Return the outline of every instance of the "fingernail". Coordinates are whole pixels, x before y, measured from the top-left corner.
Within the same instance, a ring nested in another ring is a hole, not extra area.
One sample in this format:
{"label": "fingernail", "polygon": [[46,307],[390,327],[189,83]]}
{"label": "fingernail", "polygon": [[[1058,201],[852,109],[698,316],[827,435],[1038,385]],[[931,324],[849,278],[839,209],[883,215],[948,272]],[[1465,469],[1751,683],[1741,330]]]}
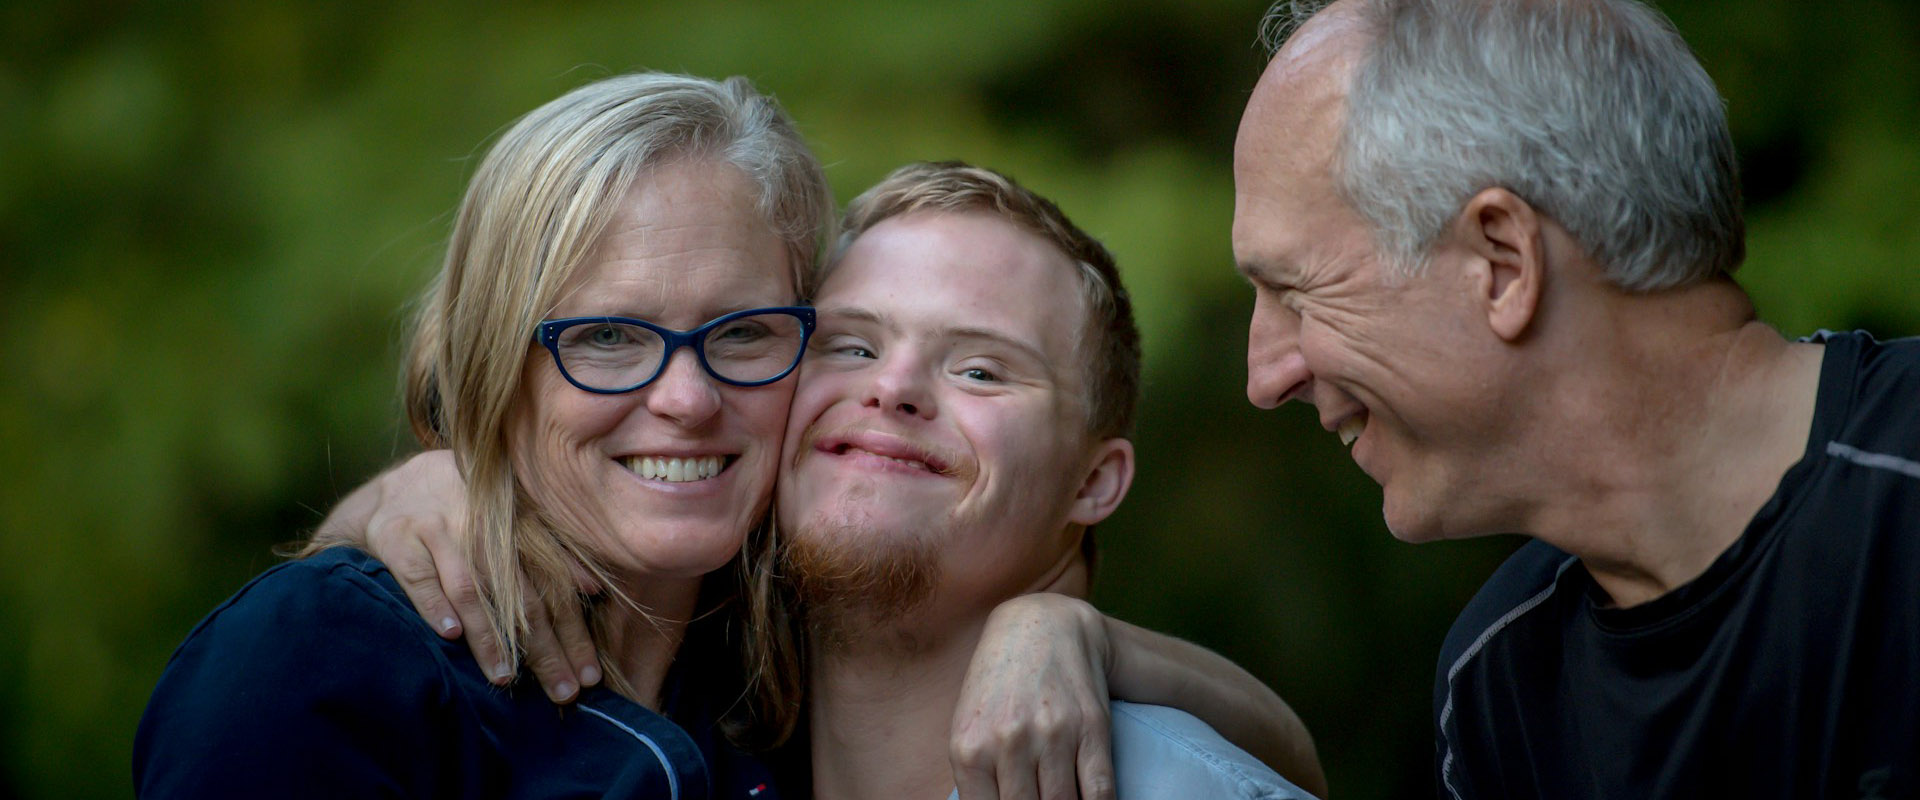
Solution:
{"label": "fingernail", "polygon": [[556,701],[564,701],[572,697],[576,693],[576,688],[572,683],[563,681],[555,686],[552,699]]}
{"label": "fingernail", "polygon": [[580,677],[583,685],[595,685],[600,681],[601,677],[600,671],[597,666],[589,665],[580,670]]}
{"label": "fingernail", "polygon": [[505,662],[498,662],[493,668],[490,673],[490,679],[495,683],[505,683],[511,674],[509,667]]}
{"label": "fingernail", "polygon": [[449,633],[458,627],[458,621],[452,617],[445,617],[440,622],[440,629],[442,633]]}

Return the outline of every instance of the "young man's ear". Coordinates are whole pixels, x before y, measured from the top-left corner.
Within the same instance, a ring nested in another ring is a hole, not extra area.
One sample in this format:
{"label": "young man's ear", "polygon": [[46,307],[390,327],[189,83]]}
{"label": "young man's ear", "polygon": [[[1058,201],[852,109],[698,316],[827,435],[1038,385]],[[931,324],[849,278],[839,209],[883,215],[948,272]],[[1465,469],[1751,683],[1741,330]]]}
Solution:
{"label": "young man's ear", "polygon": [[1131,441],[1123,438],[1110,438],[1102,441],[1098,446],[1087,474],[1075,498],[1069,514],[1069,521],[1080,526],[1092,526],[1106,519],[1121,503],[1130,487],[1134,474],[1134,450]]}
{"label": "young man's ear", "polygon": [[1515,343],[1528,332],[1538,310],[1546,276],[1547,254],[1542,219],[1528,202],[1506,189],[1492,188],[1479,192],[1467,201],[1455,222],[1456,242],[1470,251],[1474,286],[1491,331],[1502,340]]}

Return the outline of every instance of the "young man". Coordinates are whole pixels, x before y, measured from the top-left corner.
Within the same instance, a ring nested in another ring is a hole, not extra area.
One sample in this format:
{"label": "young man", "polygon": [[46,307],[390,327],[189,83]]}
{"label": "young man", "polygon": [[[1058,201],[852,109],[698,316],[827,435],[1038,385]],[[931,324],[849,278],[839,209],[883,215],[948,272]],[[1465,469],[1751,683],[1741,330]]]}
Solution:
{"label": "young man", "polygon": [[[831,797],[932,797],[950,784],[946,734],[981,630],[997,605],[1035,591],[1085,596],[1091,566],[1081,547],[1087,530],[1118,507],[1133,477],[1133,450],[1127,436],[1138,386],[1138,337],[1111,257],[1049,203],[994,173],[956,165],[920,165],[900,170],[850,204],[845,235],[816,301],[821,329],[795,404],[778,501],[794,579],[807,612],[811,649],[811,724],[815,791]],[[1302,796],[1298,790],[1182,711],[1117,703],[1113,715],[1115,764],[1122,796]],[[1071,776],[1041,775],[1043,794],[1071,793]]]}
{"label": "young man", "polygon": [[1248,397],[1261,407],[1306,400],[1383,489],[1385,522],[1397,537],[1413,542],[1520,531],[1534,537],[1484,587],[1448,635],[1436,677],[1437,781],[1450,797],[1913,797],[1920,749],[1920,413],[1920,340],[1881,343],[1857,332],[1792,343],[1760,321],[1731,274],[1745,255],[1735,162],[1719,95],[1674,29],[1654,11],[1632,0],[1348,0],[1276,10],[1268,18],[1295,25],[1253,92],[1236,142],[1234,253],[1257,295],[1248,347]]}

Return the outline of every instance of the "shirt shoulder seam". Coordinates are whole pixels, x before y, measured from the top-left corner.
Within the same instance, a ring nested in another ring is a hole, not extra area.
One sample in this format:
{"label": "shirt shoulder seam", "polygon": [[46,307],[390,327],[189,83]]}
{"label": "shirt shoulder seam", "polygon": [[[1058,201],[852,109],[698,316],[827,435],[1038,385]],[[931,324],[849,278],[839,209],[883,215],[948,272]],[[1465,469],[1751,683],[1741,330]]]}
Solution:
{"label": "shirt shoulder seam", "polygon": [[1453,751],[1447,735],[1447,725],[1452,714],[1454,697],[1454,680],[1470,660],[1477,656],[1489,641],[1520,617],[1542,604],[1556,592],[1562,574],[1579,560],[1575,557],[1567,556],[1556,569],[1553,576],[1542,589],[1513,607],[1483,630],[1462,652],[1449,667],[1446,676],[1447,695],[1437,722],[1438,734],[1442,742],[1443,754],[1441,769],[1443,785],[1449,796],[1458,799],[1461,795],[1451,782],[1451,771],[1453,763]]}

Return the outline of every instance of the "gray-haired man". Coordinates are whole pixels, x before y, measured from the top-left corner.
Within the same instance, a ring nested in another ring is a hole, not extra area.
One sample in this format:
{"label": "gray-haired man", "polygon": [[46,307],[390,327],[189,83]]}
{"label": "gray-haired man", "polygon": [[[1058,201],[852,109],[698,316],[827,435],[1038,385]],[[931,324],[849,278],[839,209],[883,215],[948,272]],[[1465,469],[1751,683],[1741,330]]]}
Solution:
{"label": "gray-haired man", "polygon": [[1442,652],[1436,684],[1437,777],[1447,797],[1913,796],[1920,750],[1920,430],[1920,341],[1877,342],[1863,334],[1825,334],[1796,344],[1763,324],[1731,274],[1745,255],[1735,162],[1718,94],[1684,43],[1658,12],[1630,0],[1342,0],[1328,8],[1275,8],[1279,48],[1249,102],[1236,145],[1234,252],[1257,297],[1249,341],[1249,398],[1263,408],[1303,399],[1384,490],[1384,517],[1397,538],[1415,542],[1515,531],[1533,536],[1462,613]]}

